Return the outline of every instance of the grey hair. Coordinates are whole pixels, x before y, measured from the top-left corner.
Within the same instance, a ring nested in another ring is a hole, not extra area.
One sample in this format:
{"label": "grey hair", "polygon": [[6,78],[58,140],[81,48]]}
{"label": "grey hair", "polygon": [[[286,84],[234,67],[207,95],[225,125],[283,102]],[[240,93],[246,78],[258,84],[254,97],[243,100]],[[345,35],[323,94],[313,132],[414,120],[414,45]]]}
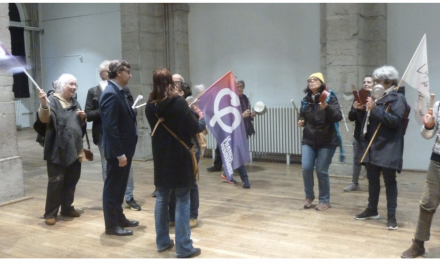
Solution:
{"label": "grey hair", "polygon": [[[59,77],[57,81],[57,85],[56,92],[59,93],[63,93],[63,92],[65,88],[71,80],[73,80],[77,81],[77,79],[71,74],[64,73]],[[78,89],[78,86],[77,87]]]}
{"label": "grey hair", "polygon": [[376,80],[378,79],[383,81],[388,84],[396,84],[397,86],[399,79],[399,75],[397,70],[392,66],[385,65],[381,67],[375,69],[372,75],[373,79]]}
{"label": "grey hair", "polygon": [[110,60],[106,60],[102,62],[99,66],[99,74],[101,74],[103,72],[109,71],[109,65],[111,61]]}

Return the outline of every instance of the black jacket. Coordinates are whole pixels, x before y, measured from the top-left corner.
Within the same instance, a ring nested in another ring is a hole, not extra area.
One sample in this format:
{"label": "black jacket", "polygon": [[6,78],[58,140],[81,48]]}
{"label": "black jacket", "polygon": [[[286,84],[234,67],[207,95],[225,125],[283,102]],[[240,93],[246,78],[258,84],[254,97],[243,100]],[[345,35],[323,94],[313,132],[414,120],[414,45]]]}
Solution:
{"label": "black jacket", "polygon": [[[154,132],[152,139],[152,147],[154,167],[154,185],[157,187],[170,189],[177,188],[189,188],[193,184],[195,177],[193,174],[192,162],[190,153],[179,141],[164,128],[162,124],[159,124]],[[181,139],[188,147],[192,146],[191,140],[199,130],[199,121],[194,114],[183,97],[175,96],[156,103],[147,103],[145,110],[146,117],[152,130],[155,128],[158,119],[157,116],[164,119],[163,123]]]}
{"label": "black jacket", "polygon": [[[369,163],[373,165],[390,169],[396,169],[399,173],[402,169],[404,140],[403,127],[403,119],[406,108],[406,100],[404,96],[404,90],[401,88],[400,92],[393,90],[376,102],[376,106],[370,113],[369,124],[367,125],[367,116],[366,111],[358,111],[359,118],[362,120],[361,133],[360,141],[363,149],[362,154],[364,154],[367,147],[379,125],[381,125],[362,164],[366,164]],[[367,127],[367,133],[363,136],[363,131],[365,124]]]}
{"label": "black jacket", "polygon": [[[93,122],[92,129],[92,133],[93,143],[97,146],[102,136],[102,124],[100,111],[99,106],[99,101],[102,94],[102,91],[99,85],[91,88],[88,91],[87,97],[85,105],[85,112],[87,116],[87,122]],[[125,87],[124,90],[125,93],[130,106],[132,106],[134,102],[133,97],[128,87]]]}
{"label": "black jacket", "polygon": [[330,99],[326,108],[322,110],[319,104],[313,100],[310,91],[303,99],[301,103],[300,116],[305,122],[304,126],[302,144],[308,145],[313,148],[327,148],[340,146],[339,145],[334,123],[339,122],[342,118],[342,113],[337,98],[330,95]]}
{"label": "black jacket", "polygon": [[[366,111],[364,110],[359,110],[354,108],[353,105],[353,104],[355,100],[353,100],[353,102],[351,106],[351,108],[348,114],[348,119],[355,122],[355,127],[353,135],[356,140],[359,141],[360,139],[361,130],[362,120],[358,119],[358,112]],[[365,107],[364,108],[365,110]]]}

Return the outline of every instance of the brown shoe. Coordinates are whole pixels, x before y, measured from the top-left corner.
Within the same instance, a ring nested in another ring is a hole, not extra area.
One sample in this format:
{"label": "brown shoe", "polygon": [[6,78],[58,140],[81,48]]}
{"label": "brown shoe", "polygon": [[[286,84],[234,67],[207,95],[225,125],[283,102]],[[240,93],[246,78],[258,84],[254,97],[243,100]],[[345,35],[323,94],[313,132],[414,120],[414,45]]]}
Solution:
{"label": "brown shoe", "polygon": [[56,221],[55,217],[50,217],[45,219],[45,223],[48,225],[55,225]]}
{"label": "brown shoe", "polygon": [[311,205],[314,199],[315,198],[306,198],[304,202],[304,208],[310,208]]}
{"label": "brown shoe", "polygon": [[71,210],[67,213],[59,213],[63,216],[72,217],[80,217],[80,214],[74,209]]}
{"label": "brown shoe", "polygon": [[331,203],[319,203],[315,208],[315,210],[322,211],[323,211],[331,207],[330,204]]}
{"label": "brown shoe", "polygon": [[413,242],[410,248],[405,251],[401,254],[401,258],[415,258],[424,254],[425,253],[425,249],[424,246],[419,244],[417,240],[416,242],[413,238]]}
{"label": "brown shoe", "polygon": [[190,225],[190,227],[191,229],[197,226],[197,219],[190,219],[189,223]]}

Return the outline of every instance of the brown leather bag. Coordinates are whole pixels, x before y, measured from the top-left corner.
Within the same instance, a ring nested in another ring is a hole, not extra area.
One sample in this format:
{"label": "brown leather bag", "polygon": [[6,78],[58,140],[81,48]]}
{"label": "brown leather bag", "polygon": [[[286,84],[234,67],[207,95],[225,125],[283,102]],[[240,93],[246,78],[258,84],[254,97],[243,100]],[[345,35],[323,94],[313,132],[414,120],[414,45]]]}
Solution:
{"label": "brown leather bag", "polygon": [[93,161],[93,154],[90,149],[90,145],[88,136],[87,131],[86,129],[86,134],[85,132],[88,148],[88,149],[83,148],[83,150],[85,154],[86,159],[90,161]]}

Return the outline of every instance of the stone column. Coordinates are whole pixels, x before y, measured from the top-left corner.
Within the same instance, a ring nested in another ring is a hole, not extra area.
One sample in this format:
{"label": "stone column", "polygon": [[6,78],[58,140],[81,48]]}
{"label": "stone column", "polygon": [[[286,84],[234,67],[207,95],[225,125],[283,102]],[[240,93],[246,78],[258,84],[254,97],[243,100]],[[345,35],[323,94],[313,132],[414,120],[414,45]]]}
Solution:
{"label": "stone column", "polygon": [[336,152],[330,170],[330,174],[352,176],[353,150],[352,145],[353,139],[354,122],[348,121],[348,114],[353,100],[345,100],[343,94],[347,95],[351,95],[351,84],[355,85],[359,89],[361,86],[363,78],[366,74],[371,74],[374,69],[386,63],[387,31],[387,4],[359,3],[328,3],[321,5],[321,64],[323,73],[329,88],[336,92],[349,128],[348,133],[343,121],[340,122],[340,130],[346,155],[344,164],[339,162],[339,147]]}
{"label": "stone column", "polygon": [[188,28],[188,24],[189,4],[172,4],[172,16],[173,24],[172,31],[173,39],[171,43],[172,53],[171,61],[173,62],[173,66],[171,69],[174,73],[178,73],[183,76],[186,82],[191,85],[190,82],[189,55]]}
{"label": "stone column", "polygon": [[[11,75],[0,72],[0,158],[0,205],[15,200],[17,200],[24,197],[24,188],[22,164],[22,160],[18,152],[17,131],[15,119],[15,104],[13,100],[14,96],[12,90],[13,79]],[[8,3],[0,3],[0,38],[7,49],[10,50],[11,46],[10,33],[8,27],[9,26]]]}
{"label": "stone column", "polygon": [[[122,58],[129,62],[131,66],[132,78],[129,83],[130,89],[135,99],[138,95],[142,95],[144,99],[141,103],[146,102],[151,91],[152,85],[152,73],[158,67],[168,67],[172,73],[178,72],[185,78],[189,78],[188,22],[189,5],[185,4],[162,4],[132,3],[120,5],[121,13]],[[151,130],[145,116],[145,107],[137,108],[138,142],[134,160],[147,160],[152,158],[151,141],[150,134]]]}

